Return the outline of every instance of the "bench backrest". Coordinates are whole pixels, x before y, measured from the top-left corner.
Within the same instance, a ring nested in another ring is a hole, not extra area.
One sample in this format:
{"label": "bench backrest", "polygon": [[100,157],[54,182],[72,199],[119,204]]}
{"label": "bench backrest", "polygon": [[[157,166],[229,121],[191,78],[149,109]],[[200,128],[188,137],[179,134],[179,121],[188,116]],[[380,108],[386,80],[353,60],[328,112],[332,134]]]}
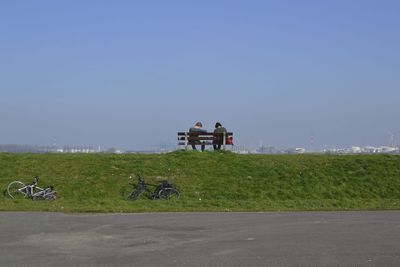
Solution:
{"label": "bench backrest", "polygon": [[[221,133],[214,134],[213,132],[202,133],[194,132],[178,132],[178,140],[188,140],[186,139],[193,140],[216,140],[214,139],[219,138],[223,137],[223,134]],[[226,137],[226,138],[234,136],[233,135],[233,133],[231,132],[227,132]]]}

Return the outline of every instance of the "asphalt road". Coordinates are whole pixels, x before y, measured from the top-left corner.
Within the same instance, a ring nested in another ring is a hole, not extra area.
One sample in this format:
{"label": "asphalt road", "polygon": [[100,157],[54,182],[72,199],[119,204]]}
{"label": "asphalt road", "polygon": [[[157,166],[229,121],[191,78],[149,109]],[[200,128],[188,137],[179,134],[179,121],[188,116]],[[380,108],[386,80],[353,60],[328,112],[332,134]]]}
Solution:
{"label": "asphalt road", "polygon": [[250,266],[400,266],[400,212],[303,212],[241,213],[165,213],[143,214],[72,214],[54,213],[0,212],[0,266],[231,266],[235,267]]}

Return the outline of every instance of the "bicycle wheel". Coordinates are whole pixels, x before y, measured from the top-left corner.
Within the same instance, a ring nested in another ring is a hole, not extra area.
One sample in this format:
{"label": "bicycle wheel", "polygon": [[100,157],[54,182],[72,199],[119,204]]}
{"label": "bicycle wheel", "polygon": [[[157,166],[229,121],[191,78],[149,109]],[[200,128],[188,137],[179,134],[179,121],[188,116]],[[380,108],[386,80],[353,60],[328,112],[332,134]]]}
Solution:
{"label": "bicycle wheel", "polygon": [[25,184],[19,181],[12,181],[7,187],[7,192],[10,197],[14,199],[23,198],[25,198],[27,195],[27,188]]}
{"label": "bicycle wheel", "polygon": [[144,191],[142,190],[134,189],[136,190],[132,191],[128,197],[128,199],[133,200],[137,200],[142,192]]}
{"label": "bicycle wheel", "polygon": [[56,192],[53,192],[46,194],[44,198],[45,198],[45,200],[53,201],[56,200],[57,196],[57,193]]}
{"label": "bicycle wheel", "polygon": [[160,190],[158,194],[159,199],[167,200],[170,199],[174,198],[179,199],[180,195],[180,192],[177,190],[173,188],[164,188]]}

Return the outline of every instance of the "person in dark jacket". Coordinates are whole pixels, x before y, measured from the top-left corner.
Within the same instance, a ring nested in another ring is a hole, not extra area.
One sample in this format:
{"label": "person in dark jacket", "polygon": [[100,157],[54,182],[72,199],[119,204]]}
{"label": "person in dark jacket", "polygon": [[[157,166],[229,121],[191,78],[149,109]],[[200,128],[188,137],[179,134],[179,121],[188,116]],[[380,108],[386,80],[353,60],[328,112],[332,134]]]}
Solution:
{"label": "person in dark jacket", "polygon": [[[195,126],[190,128],[189,131],[190,137],[195,137],[202,133],[207,133],[207,131],[206,130],[202,128],[202,123],[200,122],[196,122]],[[196,147],[196,143],[197,145],[200,144],[201,146],[201,151],[204,151],[205,149],[205,145],[199,140],[192,140],[188,142],[191,144],[193,150],[197,150]]]}
{"label": "person in dark jacket", "polygon": [[220,150],[224,140],[224,134],[226,139],[226,136],[227,132],[226,128],[222,127],[222,124],[218,122],[215,125],[214,135],[213,146],[214,150]]}

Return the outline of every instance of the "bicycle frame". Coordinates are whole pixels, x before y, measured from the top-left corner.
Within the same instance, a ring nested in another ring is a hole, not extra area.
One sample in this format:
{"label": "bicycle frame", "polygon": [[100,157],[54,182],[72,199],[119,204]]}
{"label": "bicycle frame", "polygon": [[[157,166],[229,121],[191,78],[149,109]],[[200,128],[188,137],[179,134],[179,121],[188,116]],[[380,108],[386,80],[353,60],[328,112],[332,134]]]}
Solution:
{"label": "bicycle frame", "polygon": [[[27,187],[29,191],[28,190],[29,194],[28,192],[28,197],[32,197],[31,198],[39,194],[40,194],[40,192],[44,191],[44,189],[35,185],[36,186],[30,185],[27,186]],[[36,194],[35,192],[36,189]]]}

